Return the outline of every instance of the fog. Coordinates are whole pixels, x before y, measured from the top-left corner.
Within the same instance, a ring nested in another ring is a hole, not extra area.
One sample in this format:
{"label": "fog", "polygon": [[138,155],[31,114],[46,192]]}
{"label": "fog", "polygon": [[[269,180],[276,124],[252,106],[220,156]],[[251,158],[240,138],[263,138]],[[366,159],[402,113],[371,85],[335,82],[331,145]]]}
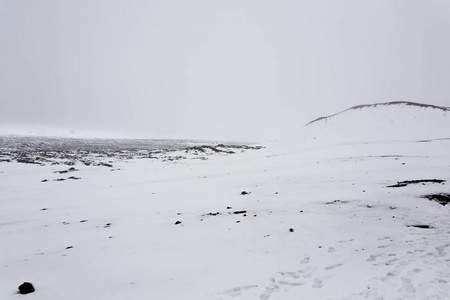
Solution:
{"label": "fog", "polygon": [[0,134],[35,134],[99,137],[176,138],[234,141],[262,141],[280,138],[315,118],[334,113],[355,105],[370,103],[402,100],[450,106],[450,2],[434,0],[420,1],[409,0],[353,1],[334,0],[256,1],[176,1],[95,1],[1,0],[0,8]]}

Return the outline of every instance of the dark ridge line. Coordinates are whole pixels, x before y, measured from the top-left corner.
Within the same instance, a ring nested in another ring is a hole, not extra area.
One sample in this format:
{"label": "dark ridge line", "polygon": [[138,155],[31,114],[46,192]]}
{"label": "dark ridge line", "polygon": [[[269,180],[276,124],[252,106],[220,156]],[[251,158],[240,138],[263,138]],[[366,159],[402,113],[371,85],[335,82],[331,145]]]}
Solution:
{"label": "dark ridge line", "polygon": [[391,185],[387,186],[388,188],[395,187],[404,187],[410,184],[427,183],[445,183],[446,181],[447,180],[433,179],[423,179],[421,180],[416,180],[398,181],[396,185]]}
{"label": "dark ridge line", "polygon": [[450,107],[446,107],[427,104],[418,103],[406,101],[394,101],[392,102],[379,103],[371,104],[358,105],[329,116],[320,117],[310,122],[305,125],[306,126],[321,120],[327,119],[331,117],[333,117],[347,111],[365,108],[381,106],[398,105],[403,105],[420,107],[437,109],[445,111],[450,111]]}

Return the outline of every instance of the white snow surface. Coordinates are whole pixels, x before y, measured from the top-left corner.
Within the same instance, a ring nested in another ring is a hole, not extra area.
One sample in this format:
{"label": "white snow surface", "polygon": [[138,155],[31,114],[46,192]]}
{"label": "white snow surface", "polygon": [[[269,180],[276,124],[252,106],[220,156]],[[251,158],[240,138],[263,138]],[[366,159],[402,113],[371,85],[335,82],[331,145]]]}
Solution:
{"label": "white snow surface", "polygon": [[335,115],[320,118],[311,122],[298,130],[291,136],[290,143],[291,146],[302,145],[311,141],[322,144],[339,144],[349,142],[399,141],[422,140],[445,138],[449,136],[450,122],[450,108],[444,107],[433,106],[410,102],[391,102],[369,105],[362,105],[351,108]]}
{"label": "white snow surface", "polygon": [[[266,144],[266,148],[229,155],[211,155],[208,160],[190,159],[175,161],[148,159],[129,159],[113,161],[114,168],[76,164],[74,173],[80,180],[52,181],[65,176],[53,172],[65,170],[67,166],[47,164],[43,166],[13,162],[0,164],[0,299],[261,299],[450,299],[450,208],[420,196],[435,193],[449,193],[450,167],[449,112],[435,108],[396,104],[354,109],[304,126],[292,140]],[[426,182],[395,188],[386,187],[402,180],[441,179],[443,183]],[[25,281],[33,283],[37,291],[27,295],[17,294],[17,287]],[[432,228],[417,228],[412,225],[428,225]]]}

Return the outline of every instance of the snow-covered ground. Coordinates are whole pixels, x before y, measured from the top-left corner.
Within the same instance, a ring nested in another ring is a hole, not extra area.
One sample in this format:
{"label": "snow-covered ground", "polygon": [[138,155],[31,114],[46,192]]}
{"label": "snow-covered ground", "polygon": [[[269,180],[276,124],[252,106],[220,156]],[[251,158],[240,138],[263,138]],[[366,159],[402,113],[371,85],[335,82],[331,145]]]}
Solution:
{"label": "snow-covered ground", "polygon": [[[449,193],[450,169],[450,118],[448,110],[397,103],[353,109],[312,123],[300,129],[289,140],[266,144],[264,149],[255,149],[228,155],[217,153],[198,160],[198,152],[179,153],[188,159],[111,159],[113,167],[88,165],[78,162],[72,166],[45,163],[41,165],[6,162],[0,164],[0,299],[9,299],[192,299],[450,299],[450,208],[421,197],[428,194]],[[17,287],[25,281],[32,282],[37,291],[27,295],[17,294]],[[441,179],[445,182],[426,181],[391,187],[400,181]],[[81,179],[59,181],[71,176]]]}

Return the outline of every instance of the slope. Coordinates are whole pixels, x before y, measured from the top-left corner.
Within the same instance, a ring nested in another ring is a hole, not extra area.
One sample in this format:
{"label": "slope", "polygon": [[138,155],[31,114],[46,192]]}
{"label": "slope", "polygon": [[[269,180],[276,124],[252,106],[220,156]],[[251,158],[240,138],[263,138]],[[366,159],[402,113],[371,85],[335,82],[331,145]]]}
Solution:
{"label": "slope", "polygon": [[[429,130],[440,127],[448,112],[430,107],[395,104],[357,108],[307,125],[302,130],[305,135],[320,127],[322,135],[305,142],[298,136],[283,145],[273,144],[264,149],[227,156],[214,155],[203,161],[192,154],[184,154],[188,159],[173,161],[142,159],[111,160],[115,168],[88,166],[75,161],[77,180],[58,181],[67,166],[47,164],[41,166],[33,164],[0,163],[0,253],[2,260],[0,267],[0,299],[17,299],[16,288],[24,281],[32,282],[37,287],[32,299],[197,299],[201,300],[360,299],[445,299],[450,297],[450,231],[450,208],[421,196],[449,193],[450,141],[444,132],[431,134],[429,142],[417,142],[425,138],[417,126],[396,124],[399,134],[392,135],[385,123],[400,114],[407,118],[413,112],[420,119],[426,119]],[[339,127],[340,140],[329,132]],[[354,126],[361,130],[360,137],[352,130]],[[373,135],[361,134],[370,129]],[[366,122],[368,117],[379,122]]]}
{"label": "slope", "polygon": [[386,141],[399,141],[426,140],[444,138],[448,138],[450,130],[450,108],[424,104],[409,102],[389,102],[387,103],[379,103],[371,105],[362,105],[353,107],[334,115],[319,118],[307,124],[298,130],[290,137],[294,143],[334,144],[347,143],[356,143]]}

